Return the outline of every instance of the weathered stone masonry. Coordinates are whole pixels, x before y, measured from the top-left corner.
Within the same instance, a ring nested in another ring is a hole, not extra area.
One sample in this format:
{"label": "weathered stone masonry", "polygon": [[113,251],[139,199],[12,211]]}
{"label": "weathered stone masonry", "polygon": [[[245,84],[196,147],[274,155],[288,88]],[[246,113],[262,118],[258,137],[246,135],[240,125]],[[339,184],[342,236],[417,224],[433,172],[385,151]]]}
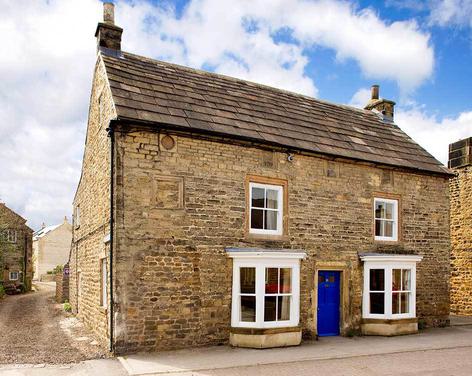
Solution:
{"label": "weathered stone masonry", "polygon": [[[456,176],[450,180],[451,218],[451,313],[457,315],[472,315],[472,157],[471,151],[472,137],[451,145],[450,149],[450,157],[455,151],[464,152],[461,154],[465,157],[455,169]],[[452,151],[451,147],[456,144],[457,147]]]}
{"label": "weathered stone masonry", "polygon": [[[110,225],[110,141],[106,129],[111,118],[116,117],[102,61],[98,59],[95,69],[89,113],[89,117],[81,178],[74,202],[74,207],[80,207],[80,225],[77,224],[77,218],[74,218],[73,231],[73,239],[70,260],[70,298],[73,309],[88,327],[92,328],[106,346],[109,339],[109,314],[108,309],[100,306],[100,259],[109,257],[109,245],[103,241],[109,233]],[[77,273],[80,273],[81,292],[79,297]]]}
{"label": "weathered stone masonry", "polygon": [[[414,333],[417,329],[416,316],[424,325],[447,326],[449,310],[449,233],[448,170],[393,124],[394,102],[379,98],[378,86],[373,87],[371,100],[363,111],[252,83],[141,57],[121,50],[121,29],[114,24],[113,3],[104,4],[104,22],[99,23],[96,31],[98,56],[93,84],[82,174],[74,202],[75,213],[70,285],[71,303],[81,319],[98,334],[103,344],[109,341],[117,354],[145,350],[165,350],[204,345],[227,343],[234,329],[254,329],[247,327],[231,327],[233,262],[224,248],[244,250],[252,256],[265,256],[267,251],[280,257],[301,257],[300,284],[300,319],[278,323],[294,327],[276,329],[289,332],[292,346],[300,342],[300,328],[307,339],[317,334],[317,274],[319,270],[342,270],[340,334],[357,332],[367,324],[361,314],[364,276],[359,254],[386,259],[423,260],[417,264],[416,311],[393,317],[391,304],[383,315],[396,323],[405,317],[407,332]],[[283,235],[255,235],[248,232],[248,198],[250,179],[277,182],[283,192]],[[398,213],[398,240],[392,236],[389,242],[374,241],[374,197],[394,200]],[[113,304],[109,294],[103,306],[100,299],[105,280],[101,278],[101,260],[108,260],[113,252],[113,280]],[[263,290],[265,268],[260,265],[256,274],[259,292]],[[264,303],[256,308],[258,329],[275,329],[261,324]],[[388,284],[383,304],[390,302],[391,274],[385,274]],[[298,263],[294,275],[294,285],[298,286]],[[381,270],[391,273],[392,266]]]}
{"label": "weathered stone masonry", "polygon": [[[368,164],[332,162],[316,157],[297,155],[292,163],[287,161],[286,154],[246,146],[174,135],[177,145],[172,153],[162,149],[158,132],[135,131],[117,132],[116,233],[116,297],[117,308],[116,337],[118,352],[165,349],[208,344],[226,343],[229,338],[231,301],[231,266],[223,247],[266,247],[304,249],[309,256],[302,262],[301,281],[301,323],[305,336],[312,336],[316,330],[312,301],[315,271],[319,263],[337,263],[349,270],[349,304],[343,331],[360,328],[362,273],[358,252],[395,252],[423,254],[425,259],[418,265],[417,298],[417,315],[427,325],[446,325],[449,312],[449,232],[448,183],[446,178],[381,169]],[[245,232],[245,178],[249,174],[288,180],[289,202],[289,235],[277,242],[251,238]],[[394,245],[373,242],[372,229],[372,199],[377,192],[400,195],[401,219],[401,241]],[[334,166],[335,174],[326,171]]]}

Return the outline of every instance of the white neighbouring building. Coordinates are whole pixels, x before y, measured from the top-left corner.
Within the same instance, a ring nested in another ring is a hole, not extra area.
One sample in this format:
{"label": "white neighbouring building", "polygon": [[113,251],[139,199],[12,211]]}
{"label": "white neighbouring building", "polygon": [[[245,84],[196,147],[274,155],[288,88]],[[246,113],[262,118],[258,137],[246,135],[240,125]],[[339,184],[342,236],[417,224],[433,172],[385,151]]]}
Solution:
{"label": "white neighbouring building", "polygon": [[33,234],[33,279],[38,280],[49,271],[53,270],[56,266],[66,264],[68,261],[72,237],[72,226],[65,216],[63,223],[50,226],[44,226]]}

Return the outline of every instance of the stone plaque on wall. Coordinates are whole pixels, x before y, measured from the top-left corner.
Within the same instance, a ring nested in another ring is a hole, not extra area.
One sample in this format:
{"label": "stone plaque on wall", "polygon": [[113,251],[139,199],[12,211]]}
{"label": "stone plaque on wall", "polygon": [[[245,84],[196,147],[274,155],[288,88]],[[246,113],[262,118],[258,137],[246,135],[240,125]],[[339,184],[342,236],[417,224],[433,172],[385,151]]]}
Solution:
{"label": "stone plaque on wall", "polygon": [[154,178],[153,183],[151,206],[156,209],[183,209],[183,198],[184,182],[182,177],[172,176],[158,176]]}

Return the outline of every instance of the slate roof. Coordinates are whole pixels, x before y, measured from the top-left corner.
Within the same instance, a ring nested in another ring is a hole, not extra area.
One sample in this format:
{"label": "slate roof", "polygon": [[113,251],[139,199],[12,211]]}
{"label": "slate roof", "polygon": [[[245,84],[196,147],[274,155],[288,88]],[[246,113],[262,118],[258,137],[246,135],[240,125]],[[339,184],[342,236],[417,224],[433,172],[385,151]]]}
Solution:
{"label": "slate roof", "polygon": [[62,224],[56,224],[58,225],[53,225],[45,227],[34,232],[33,235],[34,240],[36,240],[44,236],[50,232],[54,230],[60,226]]}
{"label": "slate roof", "polygon": [[125,52],[107,53],[101,50],[117,113],[119,119],[144,121],[178,128],[194,132],[203,132],[244,139],[300,150],[443,174],[449,172],[445,167],[404,133],[397,125],[383,120],[382,116],[371,111],[330,103],[305,96],[250,82],[142,57]]}

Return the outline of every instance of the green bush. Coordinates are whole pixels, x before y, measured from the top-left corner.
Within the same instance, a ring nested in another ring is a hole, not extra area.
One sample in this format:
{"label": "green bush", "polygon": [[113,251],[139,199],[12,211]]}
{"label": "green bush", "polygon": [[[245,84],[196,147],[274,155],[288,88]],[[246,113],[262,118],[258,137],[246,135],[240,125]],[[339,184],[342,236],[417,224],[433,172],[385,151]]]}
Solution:
{"label": "green bush", "polygon": [[63,272],[63,265],[57,265],[53,270],[52,272],[55,274],[59,274]]}
{"label": "green bush", "polygon": [[53,271],[51,270],[49,271],[47,271],[48,276],[49,275],[53,274]]}
{"label": "green bush", "polygon": [[64,311],[69,312],[73,311],[72,310],[71,304],[66,300],[63,304],[63,307]]}
{"label": "green bush", "polygon": [[0,299],[4,297],[5,295],[5,290],[2,284],[0,284]]}

